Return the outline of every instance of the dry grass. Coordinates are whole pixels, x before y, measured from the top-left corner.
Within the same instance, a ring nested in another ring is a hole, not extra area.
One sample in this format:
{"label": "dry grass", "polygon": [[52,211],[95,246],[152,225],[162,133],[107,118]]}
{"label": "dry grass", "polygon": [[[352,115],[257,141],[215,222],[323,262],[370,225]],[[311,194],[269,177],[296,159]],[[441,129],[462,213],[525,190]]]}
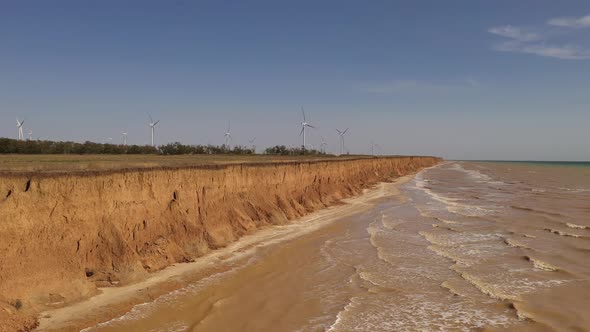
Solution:
{"label": "dry grass", "polygon": [[272,156],[258,155],[254,156],[240,155],[191,155],[171,156],[149,155],[0,155],[0,172],[35,172],[44,173],[116,170],[132,168],[180,167],[244,163],[257,163],[301,161],[358,159],[359,156],[342,157],[326,156]]}

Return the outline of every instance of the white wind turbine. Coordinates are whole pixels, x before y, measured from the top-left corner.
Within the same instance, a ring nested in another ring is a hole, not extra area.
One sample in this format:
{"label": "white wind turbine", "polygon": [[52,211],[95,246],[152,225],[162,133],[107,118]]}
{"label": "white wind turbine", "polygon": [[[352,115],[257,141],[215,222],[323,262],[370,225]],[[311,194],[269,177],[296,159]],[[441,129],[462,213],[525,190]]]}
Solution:
{"label": "white wind turbine", "polygon": [[256,137],[253,138],[248,140],[248,141],[250,144],[253,152],[255,153],[256,147],[254,144],[254,143],[256,139]]}
{"label": "white wind turbine", "polygon": [[154,146],[154,133],[156,125],[161,121],[159,120],[154,122],[152,118],[151,114],[148,113],[148,115],[150,119],[149,127],[151,128],[151,145]]}
{"label": "white wind turbine", "polygon": [[128,135],[127,131],[124,131],[123,133],[122,131],[123,141],[124,146],[127,146],[127,139]]}
{"label": "white wind turbine", "polygon": [[325,149],[327,145],[327,144],[323,136],[319,136],[321,137],[321,141],[320,148],[322,153],[325,153],[326,150]]}
{"label": "white wind turbine", "polygon": [[231,122],[229,121],[228,120],[228,125],[227,129],[224,134],[225,140],[225,144],[226,148],[229,148],[231,143],[232,138],[231,134],[230,129]]}
{"label": "white wind turbine", "polygon": [[33,138],[32,139],[33,131],[31,130],[30,129],[28,133],[29,137],[29,140],[32,140]]}
{"label": "white wind turbine", "polygon": [[340,154],[341,156],[344,152],[344,146],[345,148],[344,141],[344,137],[347,132],[350,129],[348,128],[347,128],[343,131],[338,130],[340,129],[336,129],[340,137]]}
{"label": "white wind turbine", "polygon": [[305,131],[306,127],[315,128],[315,127],[310,124],[306,122],[306,118],[305,113],[303,107],[301,107],[301,108],[303,119],[302,124],[301,122],[302,128],[300,134],[303,138],[303,143],[302,147],[304,151],[306,147],[306,138]]}
{"label": "white wind turbine", "polygon": [[24,118],[21,122],[18,118],[16,118],[18,133],[18,140],[24,140],[23,128],[22,128],[25,121]]}

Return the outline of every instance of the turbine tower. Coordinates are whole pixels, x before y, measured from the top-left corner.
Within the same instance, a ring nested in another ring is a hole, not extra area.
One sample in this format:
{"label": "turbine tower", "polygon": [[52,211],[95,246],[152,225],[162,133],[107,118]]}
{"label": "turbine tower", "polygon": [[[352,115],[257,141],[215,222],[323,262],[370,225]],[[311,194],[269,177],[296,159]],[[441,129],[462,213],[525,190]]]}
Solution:
{"label": "turbine tower", "polygon": [[22,128],[25,121],[24,118],[21,122],[18,118],[16,118],[18,133],[18,140],[24,140],[23,128]]}
{"label": "turbine tower", "polygon": [[303,119],[302,124],[301,122],[302,128],[300,133],[300,137],[301,135],[303,139],[303,143],[302,147],[304,151],[306,147],[306,138],[305,131],[306,127],[315,128],[315,127],[310,124],[306,122],[306,118],[305,113],[303,107],[301,107],[301,108]]}
{"label": "turbine tower", "polygon": [[224,134],[225,140],[225,145],[229,150],[231,142],[232,138],[231,134],[230,129],[231,122],[229,121],[228,120],[228,125],[227,129]]}
{"label": "turbine tower", "polygon": [[348,128],[347,128],[343,131],[338,130],[340,129],[336,129],[340,137],[340,155],[342,155],[344,151],[344,137],[347,132],[350,129]]}
{"label": "turbine tower", "polygon": [[325,154],[325,149],[327,145],[323,136],[319,136],[321,137],[321,142],[320,146],[321,152]]}
{"label": "turbine tower", "polygon": [[248,140],[248,142],[249,142],[254,153],[255,153],[256,148],[254,144],[254,142],[256,139],[256,137],[253,138]]}
{"label": "turbine tower", "polygon": [[124,146],[127,146],[127,138],[128,134],[127,131],[125,131],[122,133],[123,137],[123,142]]}
{"label": "turbine tower", "polygon": [[28,134],[29,136],[28,140],[32,140],[32,136],[33,134],[32,130],[29,130]]}
{"label": "turbine tower", "polygon": [[154,122],[152,117],[151,114],[148,113],[148,115],[150,119],[149,127],[151,128],[151,144],[154,148],[155,147],[154,142],[154,133],[156,125],[161,121],[159,120]]}

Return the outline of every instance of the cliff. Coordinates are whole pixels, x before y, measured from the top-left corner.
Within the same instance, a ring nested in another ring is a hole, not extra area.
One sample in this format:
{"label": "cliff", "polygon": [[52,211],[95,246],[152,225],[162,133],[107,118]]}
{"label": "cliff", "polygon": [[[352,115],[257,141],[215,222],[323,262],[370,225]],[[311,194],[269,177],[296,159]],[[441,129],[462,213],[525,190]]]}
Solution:
{"label": "cliff", "polygon": [[0,324],[35,324],[22,315],[86,298],[97,293],[97,287],[112,286],[134,282],[145,278],[147,274],[178,262],[187,262],[212,250],[222,247],[244,235],[264,226],[282,224],[356,194],[367,186],[399,176],[414,173],[422,168],[436,164],[439,160],[431,157],[393,157],[351,160],[227,165],[79,173],[43,174],[0,174]]}

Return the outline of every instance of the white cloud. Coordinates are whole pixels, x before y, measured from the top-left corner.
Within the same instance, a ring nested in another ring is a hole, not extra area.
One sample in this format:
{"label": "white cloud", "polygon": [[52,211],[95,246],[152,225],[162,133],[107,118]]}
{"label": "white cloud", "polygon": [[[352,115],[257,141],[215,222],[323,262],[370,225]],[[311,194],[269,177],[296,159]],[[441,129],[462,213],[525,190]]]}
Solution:
{"label": "white cloud", "polygon": [[590,15],[578,18],[572,17],[565,17],[555,18],[548,21],[547,24],[558,27],[581,28],[590,28]]}
{"label": "white cloud", "polygon": [[590,59],[590,50],[577,47],[570,45],[563,45],[559,46],[557,45],[535,44],[529,44],[518,42],[509,42],[501,43],[495,46],[495,49],[499,51],[529,54],[568,60],[583,60]]}
{"label": "white cloud", "polygon": [[520,28],[508,25],[504,26],[496,27],[491,28],[487,31],[493,34],[508,38],[526,42],[531,41],[535,41],[541,39],[539,35],[535,33],[525,31]]}
{"label": "white cloud", "polygon": [[[590,49],[558,42],[548,43],[546,41],[550,41],[555,34],[548,33],[535,32],[510,25],[494,27],[487,29],[489,33],[508,39],[493,46],[493,50],[508,52],[530,54],[567,60],[585,60],[590,59]],[[566,27],[577,28],[590,27],[590,15],[580,18],[557,18],[549,20],[546,24],[556,27]],[[557,35],[562,37],[567,35],[561,34]]]}

